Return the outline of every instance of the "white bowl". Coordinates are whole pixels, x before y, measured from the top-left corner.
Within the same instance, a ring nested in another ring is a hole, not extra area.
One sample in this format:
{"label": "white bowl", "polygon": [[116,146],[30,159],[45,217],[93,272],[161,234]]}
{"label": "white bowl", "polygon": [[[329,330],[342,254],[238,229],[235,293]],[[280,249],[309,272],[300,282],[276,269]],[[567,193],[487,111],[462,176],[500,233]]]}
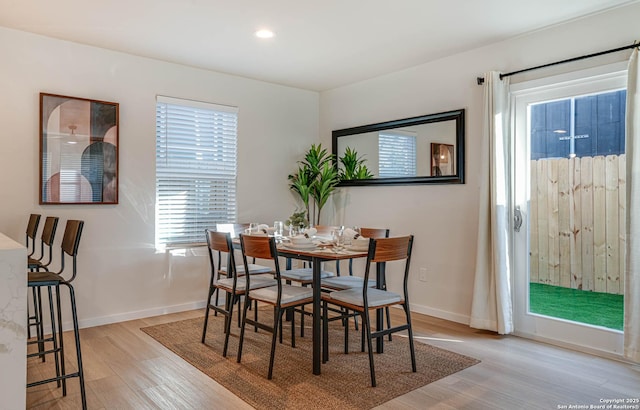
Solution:
{"label": "white bowl", "polygon": [[291,243],[295,245],[307,245],[312,243],[311,239],[301,235],[300,236],[296,236],[291,238]]}

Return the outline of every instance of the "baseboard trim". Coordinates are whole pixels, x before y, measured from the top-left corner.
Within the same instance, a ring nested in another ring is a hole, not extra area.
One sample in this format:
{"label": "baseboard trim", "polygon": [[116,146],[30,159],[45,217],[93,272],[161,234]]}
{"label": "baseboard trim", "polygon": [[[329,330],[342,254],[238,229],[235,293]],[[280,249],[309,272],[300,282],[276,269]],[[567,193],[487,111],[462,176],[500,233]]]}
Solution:
{"label": "baseboard trim", "polygon": [[[205,306],[205,301],[199,301],[197,302],[190,302],[182,304],[169,306],[162,306],[149,309],[141,310],[119,314],[87,319],[79,320],[79,326],[81,329],[133,320],[162,315],[204,308]],[[63,322],[63,330],[72,330],[73,326],[71,321]],[[45,328],[45,333],[50,333],[51,330],[49,325],[49,329]]]}
{"label": "baseboard trim", "polygon": [[470,321],[470,317],[466,315],[459,314],[447,311],[432,308],[427,306],[421,305],[411,304],[410,306],[411,312],[418,313],[458,323],[469,325]]}

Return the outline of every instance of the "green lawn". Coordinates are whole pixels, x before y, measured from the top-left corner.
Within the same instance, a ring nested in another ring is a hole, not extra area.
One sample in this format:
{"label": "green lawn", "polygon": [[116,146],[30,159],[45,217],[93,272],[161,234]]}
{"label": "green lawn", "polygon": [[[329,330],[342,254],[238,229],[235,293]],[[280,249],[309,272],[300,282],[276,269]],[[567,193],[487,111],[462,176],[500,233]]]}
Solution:
{"label": "green lawn", "polygon": [[542,284],[530,283],[530,312],[560,318],[582,323],[600,326],[623,331],[623,295],[618,295],[578,290]]}

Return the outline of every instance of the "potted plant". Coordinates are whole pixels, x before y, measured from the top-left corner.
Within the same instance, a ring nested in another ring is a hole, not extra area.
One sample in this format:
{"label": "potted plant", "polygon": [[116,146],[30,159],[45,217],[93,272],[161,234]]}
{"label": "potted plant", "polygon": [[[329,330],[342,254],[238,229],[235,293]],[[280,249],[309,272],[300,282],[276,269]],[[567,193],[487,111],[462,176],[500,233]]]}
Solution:
{"label": "potted plant", "polygon": [[[322,209],[335,189],[340,180],[338,173],[333,164],[333,155],[329,154],[326,149],[323,149],[321,144],[316,145],[312,144],[311,148],[306,153],[303,160],[298,162],[299,166],[297,172],[288,176],[290,183],[290,189],[299,195],[305,207],[308,224],[314,223],[319,224]],[[314,209],[311,209],[311,199],[313,199]]]}
{"label": "potted plant", "polygon": [[359,157],[356,150],[346,147],[343,156],[338,159],[342,166],[340,170],[340,180],[369,179],[373,177],[373,175],[369,170],[365,164],[366,160],[361,156]]}

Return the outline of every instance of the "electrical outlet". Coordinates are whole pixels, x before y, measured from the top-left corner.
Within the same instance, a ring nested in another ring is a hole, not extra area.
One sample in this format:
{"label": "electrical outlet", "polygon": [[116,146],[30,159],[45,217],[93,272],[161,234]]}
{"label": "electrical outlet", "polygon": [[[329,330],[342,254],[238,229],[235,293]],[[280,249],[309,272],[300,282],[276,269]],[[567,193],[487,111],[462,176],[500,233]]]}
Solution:
{"label": "electrical outlet", "polygon": [[419,270],[419,280],[425,282],[427,281],[427,268],[425,267],[421,267]]}

